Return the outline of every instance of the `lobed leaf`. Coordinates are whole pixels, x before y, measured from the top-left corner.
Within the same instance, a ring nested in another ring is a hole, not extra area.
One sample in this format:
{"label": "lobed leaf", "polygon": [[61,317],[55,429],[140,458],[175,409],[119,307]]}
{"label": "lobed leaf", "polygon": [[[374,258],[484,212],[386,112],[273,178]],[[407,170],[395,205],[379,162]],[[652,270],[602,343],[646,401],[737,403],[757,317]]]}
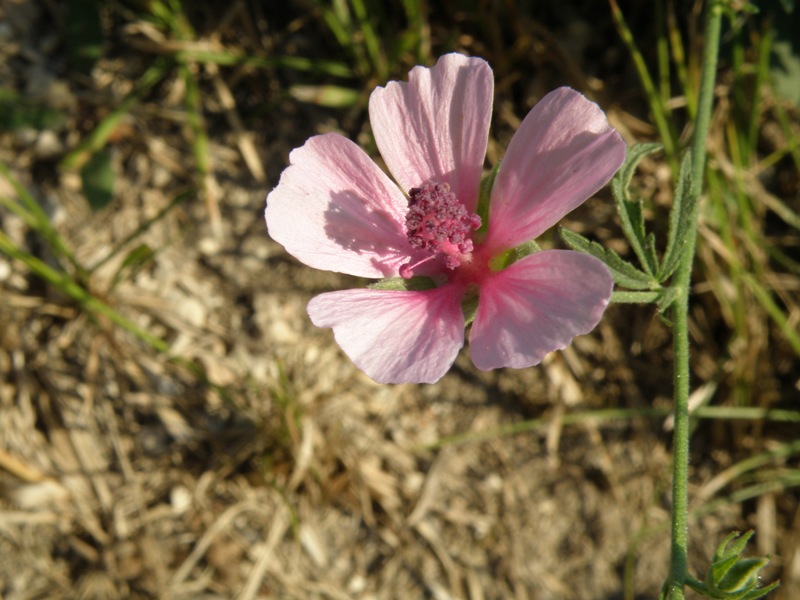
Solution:
{"label": "lobed leaf", "polygon": [[621,258],[616,252],[610,249],[606,249],[598,243],[591,241],[577,233],[561,228],[560,233],[563,240],[571,249],[591,255],[600,260],[609,268],[616,283],[621,286],[636,290],[650,290],[658,288],[658,283],[651,275],[640,270],[630,263]]}
{"label": "lobed leaf", "polygon": [[651,143],[637,144],[629,148],[624,163],[613,179],[611,186],[620,216],[622,228],[633,250],[645,271],[650,275],[654,275],[657,271],[657,261],[652,237],[648,237],[645,230],[641,202],[632,200],[628,189],[638,164],[643,157],[662,148],[661,144]]}
{"label": "lobed leaf", "polygon": [[687,152],[682,161],[672,207],[670,213],[670,221],[667,245],[661,267],[658,272],[658,279],[661,283],[672,276],[678,267],[688,241],[688,236],[697,217],[697,196],[692,193],[691,160],[691,153]]}

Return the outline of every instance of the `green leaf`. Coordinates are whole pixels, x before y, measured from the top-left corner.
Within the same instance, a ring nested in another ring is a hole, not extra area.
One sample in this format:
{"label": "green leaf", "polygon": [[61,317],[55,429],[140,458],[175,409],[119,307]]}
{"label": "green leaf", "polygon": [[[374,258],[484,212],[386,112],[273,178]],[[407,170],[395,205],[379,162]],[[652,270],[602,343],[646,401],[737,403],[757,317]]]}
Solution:
{"label": "green leaf", "polygon": [[107,150],[100,150],[92,155],[80,170],[83,191],[92,209],[96,211],[102,209],[108,205],[113,197],[115,175],[110,154]]}
{"label": "green leaf", "polygon": [[703,596],[715,599],[722,599],[726,597],[726,595],[712,589],[706,584],[690,577],[686,581],[686,585]]}
{"label": "green leaf", "polygon": [[613,179],[611,186],[613,195],[617,204],[623,230],[643,268],[648,274],[653,275],[657,272],[657,263],[652,238],[648,238],[645,230],[641,202],[632,200],[629,193],[629,186],[638,164],[643,157],[663,148],[660,144],[649,143],[647,144],[636,144],[628,149],[625,161]]}
{"label": "green leaf", "polygon": [[[622,166],[614,177],[615,182],[621,185],[621,191],[627,190],[634,175],[638,164],[644,156],[651,154],[662,149],[662,145],[658,143],[639,143],[628,148],[625,160]],[[624,197],[626,195],[620,194]]]}
{"label": "green leaf", "polygon": [[672,207],[670,213],[670,221],[667,245],[661,267],[658,273],[658,281],[663,282],[672,276],[680,263],[681,258],[686,249],[686,244],[688,240],[688,234],[697,218],[697,196],[692,193],[691,168],[691,153],[687,152],[682,161]]}
{"label": "green leaf", "polygon": [[752,590],[758,583],[758,574],[761,569],[768,564],[769,560],[764,558],[752,558],[748,559],[741,559],[733,565],[719,583],[718,588],[733,592],[744,592]]}
{"label": "green leaf", "polygon": [[708,597],[726,600],[755,600],[764,596],[780,584],[775,582],[765,587],[760,587],[759,573],[769,562],[769,558],[741,558],[748,542],[753,535],[753,530],[743,534],[735,532],[727,536],[717,548],[711,565],[705,577],[705,582],[701,583],[691,579],[687,581],[688,585],[697,591]]}
{"label": "green leaf", "polygon": [[67,55],[72,68],[84,75],[89,76],[98,59],[102,57],[104,37],[99,9],[99,3],[93,0],[71,0],[67,5],[65,20],[65,38],[67,49]]}
{"label": "green leaf", "polygon": [[716,588],[739,559],[738,554],[726,557],[714,561],[709,571],[709,575],[710,579],[708,583]]}
{"label": "green leaf", "polygon": [[757,600],[764,597],[769,593],[775,590],[780,586],[780,582],[777,581],[764,587],[760,587],[752,590],[742,596],[739,600]]}
{"label": "green leaf", "polygon": [[610,270],[617,284],[630,289],[639,290],[649,290],[658,289],[658,282],[650,275],[641,271],[630,263],[624,260],[613,250],[604,248],[598,243],[591,241],[577,233],[561,228],[560,233],[563,240],[571,249],[588,254],[602,261]]}
{"label": "green leaf", "polygon": [[679,294],[679,288],[672,286],[666,286],[662,288],[664,291],[658,302],[659,315],[664,323],[672,327],[672,322],[666,316],[668,310],[677,299]]}
{"label": "green leaf", "polygon": [[[754,534],[753,529],[742,534],[741,532],[732,532],[720,543],[715,552],[714,559],[714,563],[732,556],[737,557],[743,552],[747,544]],[[737,540],[733,544],[729,546],[733,540]]]}

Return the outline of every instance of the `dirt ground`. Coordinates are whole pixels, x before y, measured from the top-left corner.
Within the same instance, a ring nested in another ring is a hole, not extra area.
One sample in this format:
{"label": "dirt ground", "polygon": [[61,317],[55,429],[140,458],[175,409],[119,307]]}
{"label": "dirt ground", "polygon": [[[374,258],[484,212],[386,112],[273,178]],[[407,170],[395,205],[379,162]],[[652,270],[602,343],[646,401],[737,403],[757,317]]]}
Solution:
{"label": "dirt ground", "polygon": [[[192,65],[201,90],[211,169],[198,179],[182,80],[174,73],[147,92],[118,123],[107,144],[116,177],[114,198],[102,211],[89,208],[78,172],[59,163],[124,99],[156,54],[146,47],[160,42],[144,22],[127,19],[132,5],[108,3],[103,22],[112,39],[87,80],[65,64],[60,2],[12,0],[0,5],[0,87],[42,100],[65,116],[57,126],[0,132],[0,160],[41,204],[81,265],[95,264],[152,218],[153,222],[90,275],[87,286],[109,306],[170,346],[164,354],[75,302],[12,259],[0,254],[0,597],[9,600],[44,598],[177,598],[631,600],[657,597],[669,561],[670,433],[668,418],[588,415],[593,409],[670,407],[671,332],[652,307],[613,305],[596,331],[527,371],[477,372],[464,349],[451,372],[436,385],[378,386],[357,370],[336,346],[330,332],[312,327],[304,305],[316,293],[365,283],[303,267],[267,237],[263,217],[265,195],[276,183],[290,151],[312,134],[335,129],[369,145],[365,105],[335,109],[300,101],[285,92],[310,76],[280,67]],[[751,551],[776,555],[766,575],[784,582],[774,599],[800,598],[800,515],[797,488],[779,487],[742,500],[734,495],[743,484],[728,466],[798,436],[796,426],[720,420],[697,424],[692,448],[690,561],[698,577],[728,531],[754,528],[759,532]],[[587,62],[600,36],[615,35],[608,20],[585,33],[585,19],[534,28],[534,45],[504,56],[465,28],[449,47],[487,57],[497,70],[497,96],[489,163],[496,161],[525,111],[550,88],[567,83],[592,94],[630,143],[654,135],[618,41],[595,64]],[[198,38],[230,47],[240,29],[279,55],[325,56],[319,20],[299,1],[271,14],[268,3],[234,2],[214,29],[198,13]],[[712,404],[730,404],[733,386],[726,377],[724,320],[707,289],[699,288],[693,314],[694,386],[715,394]],[[753,406],[798,406],[798,362],[778,339],[757,356],[770,365],[752,399]],[[571,216],[565,225],[624,252],[611,197],[606,189]],[[0,207],[1,228],[21,248],[54,265],[46,245],[18,215]],[[644,163],[641,186],[664,195],[670,177],[656,161]],[[135,268],[124,262],[139,245],[153,252]],[[552,55],[558,36],[584,45]],[[534,420],[527,431],[511,433],[500,428]],[[14,196],[6,180],[0,178],[0,196]],[[431,37],[443,46],[446,38],[435,26]],[[176,197],[189,189],[188,198],[165,211]]]}

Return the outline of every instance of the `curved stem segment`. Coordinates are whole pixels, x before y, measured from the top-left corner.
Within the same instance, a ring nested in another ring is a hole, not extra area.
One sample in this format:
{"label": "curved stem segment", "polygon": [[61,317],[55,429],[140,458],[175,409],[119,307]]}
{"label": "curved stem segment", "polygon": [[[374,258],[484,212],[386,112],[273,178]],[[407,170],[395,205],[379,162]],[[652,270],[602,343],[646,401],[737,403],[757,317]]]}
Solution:
{"label": "curved stem segment", "polygon": [[[673,494],[670,572],[664,585],[663,596],[670,600],[685,599],[684,588],[687,577],[688,468],[689,448],[689,418],[688,401],[690,388],[689,373],[689,340],[688,325],[689,295],[696,243],[698,202],[694,202],[690,229],[685,247],[673,284],[677,291],[677,297],[673,306],[674,340],[674,383]],[[701,86],[692,147],[692,192],[694,197],[698,197],[702,189],[706,154],[706,139],[712,110],[722,15],[723,10],[721,0],[711,0],[707,9]]]}

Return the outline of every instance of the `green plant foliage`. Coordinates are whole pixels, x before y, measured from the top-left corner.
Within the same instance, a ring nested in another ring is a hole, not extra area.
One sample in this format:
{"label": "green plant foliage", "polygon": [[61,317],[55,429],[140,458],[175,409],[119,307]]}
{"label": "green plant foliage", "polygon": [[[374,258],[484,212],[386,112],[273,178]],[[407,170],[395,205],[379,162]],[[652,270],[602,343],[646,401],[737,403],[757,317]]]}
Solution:
{"label": "green plant foliage", "polygon": [[692,166],[691,153],[687,152],[682,161],[677,184],[674,194],[673,205],[670,212],[670,219],[668,239],[663,261],[658,273],[658,279],[662,282],[671,277],[678,267],[688,239],[688,235],[697,217],[697,196],[692,192],[691,173]]}
{"label": "green plant foliage", "polygon": [[105,208],[113,199],[115,179],[115,175],[110,154],[107,150],[102,150],[93,154],[80,170],[83,191],[91,208],[96,211]]}
{"label": "green plant foliage", "polygon": [[488,229],[489,219],[489,209],[491,197],[491,192],[501,163],[498,162],[491,171],[491,172],[481,179],[479,191],[479,197],[476,210],[476,214],[481,218],[481,226],[479,229],[479,235],[485,235]]}
{"label": "green plant foliage", "polygon": [[49,107],[45,104],[24,97],[11,90],[0,88],[0,129],[5,131],[29,128],[35,130],[60,129],[66,121],[66,116],[61,112]]}
{"label": "green plant foliage", "polygon": [[776,36],[773,44],[770,74],[777,94],[796,105],[800,105],[800,37],[797,33],[800,29],[800,10],[786,10],[790,14],[776,15],[774,29]]}
{"label": "green plant foliage", "polygon": [[67,5],[65,24],[65,37],[69,62],[72,68],[81,73],[88,76],[97,61],[102,57],[104,37],[99,8],[99,3],[94,0],[71,0]]}
{"label": "green plant foliage", "polygon": [[754,532],[750,531],[745,533],[735,532],[726,537],[716,550],[712,563],[703,582],[691,579],[686,583],[693,589],[707,597],[722,600],[755,600],[764,596],[778,587],[779,583],[775,582],[767,586],[761,587],[759,571],[770,562],[768,558],[741,558],[747,544]]}
{"label": "green plant foliage", "polygon": [[132,278],[137,273],[148,265],[152,263],[156,253],[148,244],[140,244],[129,252],[113,277],[110,289],[114,288],[122,281],[127,278]]}
{"label": "green plant foliage", "polygon": [[638,164],[643,157],[661,149],[662,145],[654,143],[637,144],[629,148],[623,165],[612,180],[612,192],[617,205],[623,231],[645,272],[654,276],[658,270],[658,263],[654,247],[654,239],[652,235],[647,235],[644,224],[641,201],[632,199],[629,190],[629,186]]}
{"label": "green plant foliage", "polygon": [[591,241],[577,233],[561,228],[560,233],[563,240],[571,249],[591,255],[602,261],[610,270],[617,284],[633,290],[653,290],[659,288],[658,282],[651,275],[640,270],[630,263],[621,258],[615,251],[606,248],[595,242]]}

